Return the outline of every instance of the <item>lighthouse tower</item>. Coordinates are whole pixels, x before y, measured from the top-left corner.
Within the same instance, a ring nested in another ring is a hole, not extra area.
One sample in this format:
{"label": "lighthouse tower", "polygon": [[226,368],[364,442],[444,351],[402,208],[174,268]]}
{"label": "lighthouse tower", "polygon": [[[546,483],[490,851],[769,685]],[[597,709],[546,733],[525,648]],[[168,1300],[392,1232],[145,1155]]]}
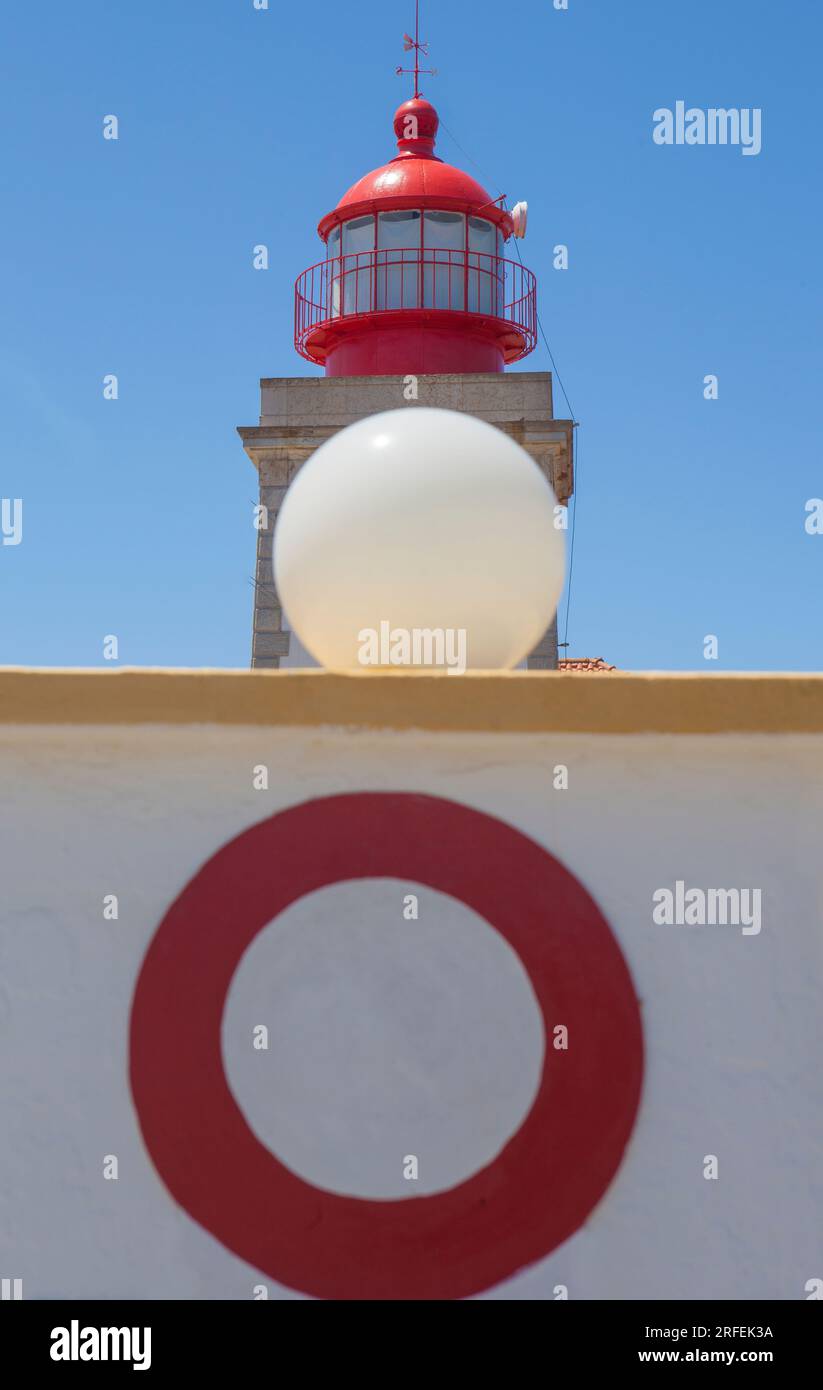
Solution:
{"label": "lighthouse tower", "polygon": [[[551,374],[504,370],[533,351],[537,340],[537,287],[535,277],[508,248],[525,233],[526,204],[507,210],[505,195],[494,196],[467,173],[443,161],[435,151],[440,118],[420,91],[420,58],[428,51],[417,33],[404,42],[414,54],[414,93],[393,116],[397,151],[389,161],[356,182],[318,224],[322,256],[298,277],[295,288],[295,349],[305,360],[323,369],[324,376],[261,379],[261,414],[258,426],[238,428],[244,447],[259,473],[261,511],[258,535],[252,654],[254,668],[315,665],[288,627],[272,577],[272,540],[276,517],[288,486],[304,461],[329,437],[355,420],[384,410],[417,404],[469,412],[511,435],[533,456],[564,506],[572,492],[573,422],[553,418]],[[558,660],[554,624],[527,661],[531,669],[554,668]]]}

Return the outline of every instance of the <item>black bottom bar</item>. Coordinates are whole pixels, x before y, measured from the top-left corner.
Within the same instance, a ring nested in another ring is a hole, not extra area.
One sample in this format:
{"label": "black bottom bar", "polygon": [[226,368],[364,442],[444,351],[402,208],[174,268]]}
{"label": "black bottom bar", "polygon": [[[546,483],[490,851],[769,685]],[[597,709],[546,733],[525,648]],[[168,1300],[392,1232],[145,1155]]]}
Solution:
{"label": "black bottom bar", "polygon": [[163,1379],[180,1372],[237,1378],[238,1372],[264,1375],[281,1384],[328,1373],[338,1379],[367,1370],[389,1385],[417,1370],[420,1386],[441,1375],[453,1357],[465,1382],[467,1363],[475,1363],[486,1381],[499,1374],[508,1385],[537,1375],[549,1383],[558,1371],[629,1371],[641,1376],[662,1367],[675,1367],[685,1374],[702,1366],[742,1367],[765,1366],[782,1374],[815,1363],[823,1329],[819,1308],[802,1302],[545,1302],[469,1301],[454,1309],[442,1304],[314,1304],[313,1300],[259,1302],[4,1302],[0,1316],[4,1351],[26,1371],[84,1375],[140,1372]]}

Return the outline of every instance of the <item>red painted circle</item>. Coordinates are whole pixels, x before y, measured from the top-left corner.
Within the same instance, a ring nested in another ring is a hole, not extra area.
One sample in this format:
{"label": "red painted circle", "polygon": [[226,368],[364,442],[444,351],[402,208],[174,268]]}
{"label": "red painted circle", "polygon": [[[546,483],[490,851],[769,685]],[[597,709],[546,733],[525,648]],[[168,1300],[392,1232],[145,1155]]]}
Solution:
{"label": "red painted circle", "polygon": [[[149,947],[136,985],[131,1018],[130,1082],[145,1142],[162,1179],[183,1208],[233,1252],[283,1285],[326,1299],[456,1299],[480,1292],[545,1256],[578,1229],[614,1178],[636,1117],[643,1069],[642,1026],[631,978],[617,942],[595,903],[577,879],[542,847],[498,819],[446,800],[411,794],[360,793],[315,800],[289,809],[245,831],[208,860],[169,909]],[[493,1162],[453,1189],[425,1197],[385,1202],[343,1196],[313,1187],[283,1165],[253,1134],[227,1085],[221,1055],[221,1022],[228,989],[241,958],[258,933],[289,905],[310,892],[341,881],[375,877],[420,883],[456,898],[488,921],[520,956],[539,1002],[547,1037],[540,1089],[524,1122]],[[558,1024],[568,1028],[568,1051],[556,1051],[551,1043]]]}

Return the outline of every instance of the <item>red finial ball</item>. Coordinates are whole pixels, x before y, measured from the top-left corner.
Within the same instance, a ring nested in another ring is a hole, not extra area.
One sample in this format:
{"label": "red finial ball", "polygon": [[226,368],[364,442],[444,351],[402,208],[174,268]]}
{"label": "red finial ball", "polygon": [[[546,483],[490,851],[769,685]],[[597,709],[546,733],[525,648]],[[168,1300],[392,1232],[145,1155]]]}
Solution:
{"label": "red finial ball", "polygon": [[432,152],[439,126],[439,117],[433,105],[423,98],[415,97],[401,104],[394,117],[394,128],[401,152],[409,151],[418,155]]}

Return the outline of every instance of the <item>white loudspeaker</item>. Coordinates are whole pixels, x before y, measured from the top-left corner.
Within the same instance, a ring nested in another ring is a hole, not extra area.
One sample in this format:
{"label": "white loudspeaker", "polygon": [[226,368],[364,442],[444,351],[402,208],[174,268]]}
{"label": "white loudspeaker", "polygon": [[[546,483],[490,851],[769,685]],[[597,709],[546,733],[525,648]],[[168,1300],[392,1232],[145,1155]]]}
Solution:
{"label": "white loudspeaker", "polygon": [[528,204],[525,200],[517,203],[513,209],[511,214],[513,225],[513,231],[516,238],[523,239],[526,235],[528,216]]}

